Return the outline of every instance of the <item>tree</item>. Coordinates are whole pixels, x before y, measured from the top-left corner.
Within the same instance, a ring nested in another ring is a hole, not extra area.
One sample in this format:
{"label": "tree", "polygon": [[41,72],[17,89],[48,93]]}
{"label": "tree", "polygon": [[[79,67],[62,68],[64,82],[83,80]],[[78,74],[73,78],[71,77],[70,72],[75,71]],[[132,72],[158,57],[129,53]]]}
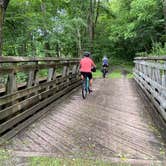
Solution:
{"label": "tree", "polygon": [[[93,56],[96,60],[100,60],[105,53],[109,57],[121,58],[128,60],[133,58],[137,52],[150,52],[153,46],[153,43],[160,42],[164,45],[164,34],[165,36],[164,27],[165,27],[164,22],[165,5],[165,0],[96,0],[46,0],[48,1],[40,0],[11,0],[6,13],[3,28],[3,35],[5,36],[3,44],[3,55],[10,55],[43,56],[68,56],[76,57],[81,56],[81,53],[86,50],[92,52]],[[5,10],[9,1],[3,1],[6,2],[6,7],[3,7],[5,12]]]}
{"label": "tree", "polygon": [[0,0],[0,56],[2,56],[2,27],[5,13],[6,10],[9,2],[9,0]]}

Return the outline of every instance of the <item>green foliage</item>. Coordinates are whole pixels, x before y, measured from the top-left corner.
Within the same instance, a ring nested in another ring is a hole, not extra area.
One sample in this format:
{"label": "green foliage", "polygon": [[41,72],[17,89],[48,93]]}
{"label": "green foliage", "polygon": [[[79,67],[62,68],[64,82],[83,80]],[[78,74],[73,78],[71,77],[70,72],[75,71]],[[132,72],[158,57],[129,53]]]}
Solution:
{"label": "green foliage", "polygon": [[152,50],[149,52],[140,52],[135,55],[139,56],[165,56],[166,54],[166,43],[163,43],[163,44],[159,42],[157,43],[153,43],[152,46]]}
{"label": "green foliage", "polygon": [[[86,50],[90,50],[89,30],[89,12],[90,4],[88,0],[50,0],[46,1],[36,0],[11,0],[7,9],[5,19],[3,30],[4,35],[3,53],[4,55],[29,56],[58,56],[78,57],[80,52]],[[93,57],[96,62],[100,62],[105,53],[110,59],[115,59],[125,61],[129,60],[130,61],[139,53],[144,53],[165,54],[165,49],[166,35],[164,29],[164,21],[162,5],[162,0],[101,0],[98,7],[93,4],[94,8],[93,9],[94,14],[92,17],[94,28],[94,37],[93,44],[94,48],[93,53]]]}
{"label": "green foliage", "polygon": [[86,25],[82,18],[76,17],[71,19],[67,12],[66,7],[66,1],[54,1],[50,0],[45,2],[39,0],[35,1],[30,1],[22,0],[24,1],[16,0],[11,0],[8,9],[6,13],[4,32],[5,39],[4,42],[3,53],[4,55],[35,56],[61,56],[73,54],[76,50],[71,48],[75,47],[75,44],[77,40],[76,32],[76,28],[80,30],[81,28],[86,26]]}
{"label": "green foliage", "polygon": [[155,56],[161,56],[159,55],[163,56],[161,55],[166,55],[166,43],[164,43],[163,47],[161,43],[154,43],[152,48],[152,52],[149,54]]}

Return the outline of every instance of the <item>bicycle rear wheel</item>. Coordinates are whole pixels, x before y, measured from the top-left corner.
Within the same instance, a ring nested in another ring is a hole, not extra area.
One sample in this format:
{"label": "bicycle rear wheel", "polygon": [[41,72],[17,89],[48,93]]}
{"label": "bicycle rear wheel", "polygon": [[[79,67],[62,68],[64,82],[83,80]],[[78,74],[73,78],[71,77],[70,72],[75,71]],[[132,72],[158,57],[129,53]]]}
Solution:
{"label": "bicycle rear wheel", "polygon": [[106,70],[104,68],[103,73],[103,78],[107,77],[106,76]]}
{"label": "bicycle rear wheel", "polygon": [[83,99],[86,99],[87,95],[86,83],[85,79],[82,84],[82,95]]}

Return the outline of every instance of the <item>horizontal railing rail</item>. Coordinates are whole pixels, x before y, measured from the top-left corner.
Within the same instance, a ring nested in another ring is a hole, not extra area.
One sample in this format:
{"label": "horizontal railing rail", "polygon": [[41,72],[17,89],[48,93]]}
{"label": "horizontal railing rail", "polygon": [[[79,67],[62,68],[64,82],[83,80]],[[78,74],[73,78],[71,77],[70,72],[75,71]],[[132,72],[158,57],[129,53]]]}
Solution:
{"label": "horizontal railing rail", "polygon": [[166,121],[166,56],[162,57],[139,57],[135,58],[134,62],[135,64],[134,73],[135,79],[137,82],[148,96],[151,101],[155,105],[163,119]]}
{"label": "horizontal railing rail", "polygon": [[58,59],[49,57],[45,58],[13,57],[0,57],[0,135],[1,141],[8,139],[13,136],[23,128],[23,125],[19,125],[24,122],[24,127],[34,120],[35,120],[34,115],[39,112],[42,108],[46,106],[63,95],[69,92],[80,85],[79,63],[79,59]]}

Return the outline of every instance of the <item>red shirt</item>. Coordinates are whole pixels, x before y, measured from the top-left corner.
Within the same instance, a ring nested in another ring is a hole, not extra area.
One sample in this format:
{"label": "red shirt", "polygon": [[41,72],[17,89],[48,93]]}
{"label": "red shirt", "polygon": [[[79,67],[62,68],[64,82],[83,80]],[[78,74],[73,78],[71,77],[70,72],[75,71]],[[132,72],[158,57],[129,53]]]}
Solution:
{"label": "red shirt", "polygon": [[93,60],[88,57],[83,57],[85,58],[81,59],[80,64],[80,71],[83,72],[88,72],[89,73],[90,72],[91,74],[91,68],[96,65],[94,64]]}

